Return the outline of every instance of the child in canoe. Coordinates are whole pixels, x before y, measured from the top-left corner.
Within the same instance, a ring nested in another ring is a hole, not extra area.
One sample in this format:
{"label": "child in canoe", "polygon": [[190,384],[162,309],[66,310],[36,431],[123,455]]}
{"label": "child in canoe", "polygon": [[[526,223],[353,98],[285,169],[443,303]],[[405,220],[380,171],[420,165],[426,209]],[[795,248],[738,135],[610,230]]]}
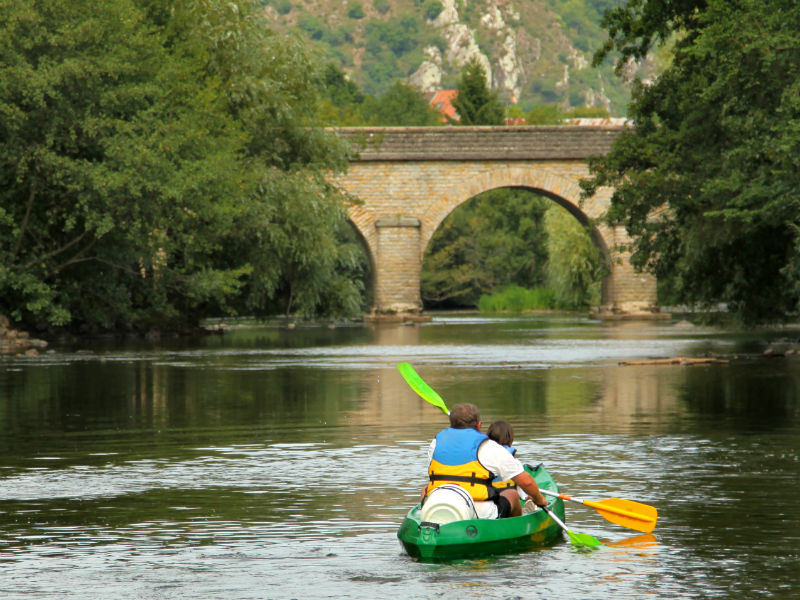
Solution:
{"label": "child in canoe", "polygon": [[[499,420],[492,423],[487,430],[488,437],[504,447],[515,457],[517,450],[512,446],[514,439],[514,432],[511,424],[503,420]],[[525,502],[529,498],[523,489],[517,488],[523,508],[523,515],[535,511],[538,507],[532,502]],[[500,489],[512,487],[517,487],[513,480],[501,481],[497,476],[493,482],[493,486]]]}

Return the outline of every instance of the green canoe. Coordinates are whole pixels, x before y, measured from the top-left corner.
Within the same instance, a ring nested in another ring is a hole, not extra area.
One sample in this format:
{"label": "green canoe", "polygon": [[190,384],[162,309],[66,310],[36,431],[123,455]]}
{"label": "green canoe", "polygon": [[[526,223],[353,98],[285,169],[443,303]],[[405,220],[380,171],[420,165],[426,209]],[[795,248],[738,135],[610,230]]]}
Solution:
{"label": "green canoe", "polygon": [[[562,538],[562,528],[542,510],[522,516],[503,519],[474,519],[458,521],[440,525],[423,523],[420,516],[421,503],[408,512],[398,531],[397,536],[408,554],[424,561],[431,561],[509,553],[529,548],[549,545]],[[533,476],[540,488],[558,492],[557,484],[541,464],[534,469],[526,465],[526,469]],[[564,521],[564,501],[552,497],[548,508]]]}

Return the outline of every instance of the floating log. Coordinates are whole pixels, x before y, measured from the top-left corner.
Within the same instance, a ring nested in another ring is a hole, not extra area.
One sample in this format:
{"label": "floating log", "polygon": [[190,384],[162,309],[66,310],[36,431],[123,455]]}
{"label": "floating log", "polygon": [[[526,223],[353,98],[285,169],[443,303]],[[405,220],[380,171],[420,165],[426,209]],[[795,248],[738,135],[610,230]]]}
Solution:
{"label": "floating log", "polygon": [[648,359],[625,361],[621,361],[617,364],[630,366],[631,365],[668,365],[672,364],[685,365],[708,364],[726,364],[730,361],[727,360],[709,357],[698,358],[672,357],[674,358],[652,359]]}

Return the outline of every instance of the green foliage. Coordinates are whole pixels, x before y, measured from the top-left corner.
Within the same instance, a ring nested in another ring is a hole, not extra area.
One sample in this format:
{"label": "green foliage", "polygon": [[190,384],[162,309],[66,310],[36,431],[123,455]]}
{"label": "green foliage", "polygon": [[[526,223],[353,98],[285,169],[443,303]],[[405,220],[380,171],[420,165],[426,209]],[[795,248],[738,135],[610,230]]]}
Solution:
{"label": "green foliage", "polygon": [[584,52],[593,52],[599,48],[604,38],[604,34],[601,24],[605,11],[617,8],[621,3],[617,0],[550,0],[549,4],[558,15],[564,27],[565,33],[571,37],[576,47]]}
{"label": "green foliage", "polygon": [[288,14],[292,9],[292,4],[290,0],[275,0],[274,4],[273,2],[274,7],[279,14],[284,15]]}
{"label": "green foliage", "polygon": [[430,0],[425,4],[424,11],[426,19],[432,21],[436,19],[441,13],[444,8],[442,4],[439,0]]}
{"label": "green foliage", "polygon": [[539,104],[530,110],[525,116],[527,125],[554,125],[562,123],[568,119],[581,118],[608,118],[609,114],[607,110],[601,107],[575,107],[565,111],[557,104]]}
{"label": "green foliage", "polygon": [[478,307],[483,311],[512,311],[560,308],[584,308],[591,304],[599,304],[601,280],[607,275],[604,258],[585,228],[566,210],[542,197],[524,190],[498,189],[480,195],[460,207],[445,220],[434,235],[424,257],[421,276],[422,297],[426,307]]}
{"label": "green foliage", "polygon": [[525,113],[519,105],[515,104],[510,104],[507,109],[506,114],[509,119],[525,118]]}
{"label": "green foliage", "polygon": [[539,285],[531,290],[517,285],[510,285],[504,287],[497,292],[489,295],[485,294],[481,295],[477,306],[481,312],[522,312],[534,310],[548,310],[557,308],[556,296],[553,290]]}
{"label": "green foliage", "polygon": [[526,123],[530,125],[552,125],[559,124],[564,118],[564,113],[557,104],[539,104],[529,111],[526,115]]}
{"label": "green foliage", "polygon": [[660,0],[632,0],[621,6],[610,6],[604,12],[601,25],[607,32],[607,39],[595,54],[594,64],[599,65],[605,57],[616,51],[622,56],[617,65],[620,69],[629,59],[644,59],[653,47],[668,44],[675,33],[688,33],[693,36],[701,26],[700,20],[710,2],[706,0],[681,0],[673,2],[664,2]]}
{"label": "green foliage", "polygon": [[353,35],[351,27],[348,25],[344,25],[337,28],[325,29],[320,39],[334,47],[342,46],[344,44],[353,42]]}
{"label": "green foliage", "polygon": [[544,282],[546,254],[545,243],[546,235],[542,222],[548,200],[523,190],[497,189],[477,196],[448,216],[434,235],[424,256],[421,277],[421,294],[426,306],[476,306],[481,295],[491,292],[500,286],[511,283],[529,287]]}
{"label": "green foliage", "polygon": [[[335,59],[350,72],[353,79],[367,93],[374,96],[384,93],[393,81],[407,77],[418,70],[425,59],[424,49],[434,45],[444,50],[447,44],[442,30],[432,25],[443,9],[442,0],[373,0],[372,5],[356,0],[352,3],[324,0],[316,3],[295,3],[289,18],[278,18],[274,25],[287,28],[299,27],[320,54],[328,59]],[[630,96],[629,84],[614,77],[612,66],[606,61],[595,69],[581,68],[571,47],[576,47],[588,56],[602,45],[604,37],[600,24],[604,8],[619,6],[620,0],[547,0],[548,7],[521,11],[519,18],[506,23],[515,32],[522,69],[520,73],[522,88],[515,100],[527,111],[536,103],[563,103],[565,107],[582,105],[590,95],[602,94],[614,115],[623,115]],[[479,3],[458,1],[456,5],[460,22],[470,28],[483,52],[493,62],[507,53],[502,47],[506,36],[499,36],[482,18],[486,9]],[[441,89],[455,89],[461,67],[448,52],[443,52]],[[352,26],[351,35],[343,38],[335,24],[344,22]],[[497,90],[501,101],[510,100],[511,92],[503,87]],[[351,11],[358,1],[370,18]],[[531,40],[536,40],[540,58],[535,59]],[[563,82],[564,68],[569,68],[569,78]],[[641,68],[650,70],[653,64],[649,61]],[[551,34],[557,26],[561,32],[558,36]]]}
{"label": "green foliage", "polygon": [[503,104],[498,100],[497,94],[491,91],[488,86],[485,72],[478,58],[474,58],[464,66],[457,88],[458,94],[452,103],[457,111],[462,125],[502,125],[505,113]]}
{"label": "green foliage", "polygon": [[349,80],[344,72],[332,63],[328,63],[323,70],[322,84],[324,97],[330,99],[333,104],[337,107],[342,108],[352,104],[361,104],[365,101],[365,96],[356,84]]}
{"label": "green foliage", "polygon": [[365,28],[366,46],[368,53],[379,52],[384,48],[388,48],[398,57],[415,49],[418,45],[417,35],[421,27],[419,20],[415,16],[408,15],[388,21],[369,21]]}
{"label": "green foliage", "polygon": [[745,322],[780,320],[796,315],[800,296],[798,238],[800,171],[800,99],[800,6],[790,0],[726,2],[714,0],[668,4],[644,0],[617,10],[607,21],[610,39],[605,49],[615,48],[625,56],[640,57],[655,42],[674,42],[671,63],[654,84],[637,88],[630,114],[636,126],[618,140],[610,156],[593,162],[593,179],[585,188],[590,192],[602,184],[616,187],[609,216],[614,222],[624,224],[634,239],[633,263],[653,271],[660,281],[668,281],[675,298],[700,306],[723,302]]}
{"label": "green foliage", "polygon": [[577,106],[572,108],[565,113],[565,119],[588,118],[610,118],[609,112],[605,108],[601,107]]}
{"label": "green foliage", "polygon": [[388,13],[391,8],[391,3],[387,0],[374,0],[373,5],[376,10],[379,14],[384,15]]}
{"label": "green foliage", "polygon": [[438,113],[430,108],[429,103],[419,90],[410,85],[396,80],[380,98],[368,97],[364,103],[363,113],[368,123],[372,125],[389,126],[432,126],[440,124]]}
{"label": "green foliage", "polygon": [[382,126],[427,126],[440,124],[438,114],[430,108],[428,101],[416,87],[396,80],[379,98],[364,95],[355,84],[348,80],[343,72],[331,63],[326,68],[322,93],[325,98],[320,105],[320,119],[322,123],[332,126],[365,125]]}
{"label": "green foliage", "polygon": [[[358,289],[339,285],[335,300],[324,278],[335,279],[354,263],[336,247],[337,225],[344,217],[339,197],[325,184],[322,174],[343,164],[343,149],[334,138],[314,127],[317,69],[297,40],[276,36],[254,17],[249,4],[210,0],[199,3],[78,0],[68,3],[14,0],[0,4],[0,112],[3,143],[0,147],[0,311],[31,327],[60,326],[93,329],[114,329],[192,326],[202,317],[279,302],[302,311],[351,310],[358,302]],[[265,268],[265,256],[276,260]]]}
{"label": "green foliage", "polygon": [[366,93],[376,96],[384,93],[395,80],[406,77],[418,68],[423,59],[423,48],[432,40],[433,32],[424,29],[421,20],[415,15],[405,15],[386,20],[371,20],[366,23],[363,30],[365,51],[361,66],[363,79],[366,84],[363,88]]}
{"label": "green foliage", "polygon": [[545,225],[547,232],[547,250],[548,254],[547,277],[548,286],[552,291],[560,307],[578,308],[600,304],[601,286],[602,278],[608,274],[603,255],[594,244],[590,235],[574,216],[559,206],[553,204],[545,214]]}
{"label": "green foliage", "polygon": [[365,14],[362,6],[360,2],[353,2],[348,5],[347,16],[351,19],[358,20],[364,18]]}
{"label": "green foliage", "polygon": [[318,16],[308,13],[304,13],[298,20],[298,27],[307,32],[312,40],[321,40],[323,37],[327,29],[325,25]]}

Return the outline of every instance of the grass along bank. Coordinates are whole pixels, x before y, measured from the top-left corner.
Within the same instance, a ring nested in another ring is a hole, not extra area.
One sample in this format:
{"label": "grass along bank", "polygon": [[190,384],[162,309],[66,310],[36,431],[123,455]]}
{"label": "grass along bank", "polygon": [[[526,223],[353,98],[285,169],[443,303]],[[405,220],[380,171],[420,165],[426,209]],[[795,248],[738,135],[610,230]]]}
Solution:
{"label": "grass along bank", "polygon": [[558,304],[555,290],[544,286],[539,286],[529,289],[516,285],[507,285],[495,293],[481,295],[478,304],[478,309],[482,312],[519,312],[539,310],[568,310],[576,308]]}

